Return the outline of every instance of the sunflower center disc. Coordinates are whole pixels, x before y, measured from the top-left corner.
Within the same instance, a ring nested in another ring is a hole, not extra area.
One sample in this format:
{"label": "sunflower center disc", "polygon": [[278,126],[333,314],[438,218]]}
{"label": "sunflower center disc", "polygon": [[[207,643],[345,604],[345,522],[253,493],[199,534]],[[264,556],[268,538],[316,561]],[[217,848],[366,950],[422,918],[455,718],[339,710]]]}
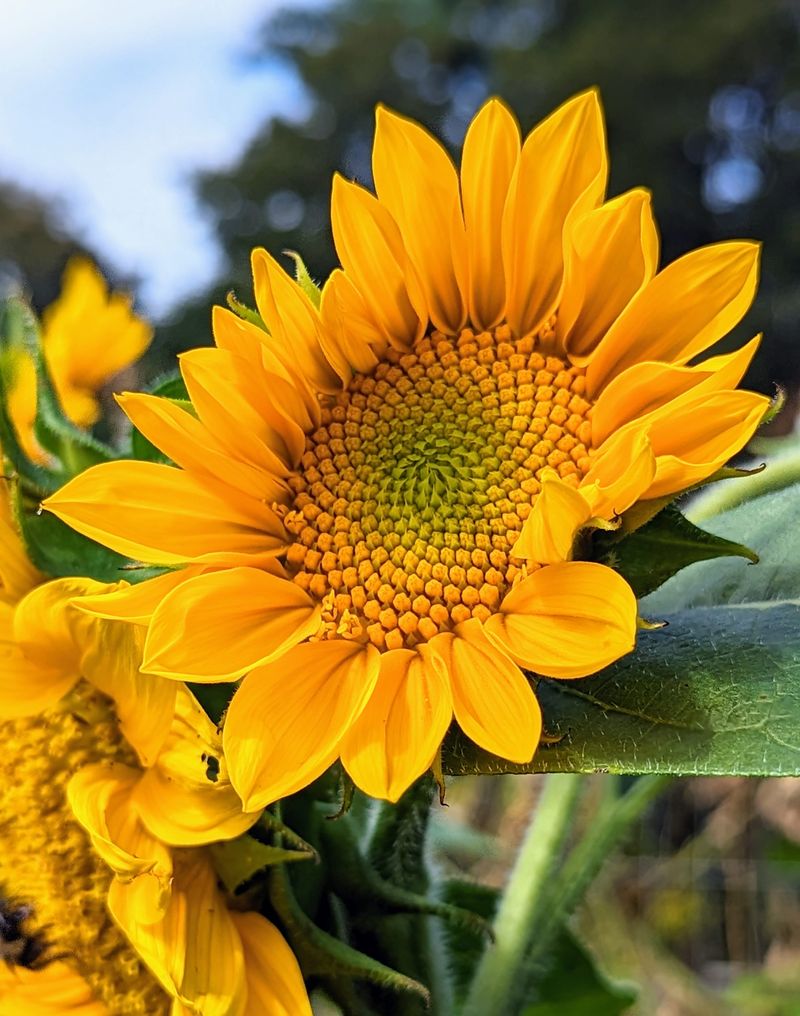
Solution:
{"label": "sunflower center disc", "polygon": [[583,370],[534,350],[535,337],[513,340],[507,326],[479,334],[465,329],[455,340],[435,332],[419,341],[410,353],[389,349],[372,374],[355,376],[348,389],[322,409],[322,426],[309,436],[298,473],[290,481],[297,496],[285,523],[297,539],[286,555],[290,574],[310,595],[322,601],[327,635],[366,638],[383,650],[411,646],[472,617],[485,621],[522,571],[509,553],[540,489],[540,472],[548,466],[576,485],[589,468],[591,427]]}

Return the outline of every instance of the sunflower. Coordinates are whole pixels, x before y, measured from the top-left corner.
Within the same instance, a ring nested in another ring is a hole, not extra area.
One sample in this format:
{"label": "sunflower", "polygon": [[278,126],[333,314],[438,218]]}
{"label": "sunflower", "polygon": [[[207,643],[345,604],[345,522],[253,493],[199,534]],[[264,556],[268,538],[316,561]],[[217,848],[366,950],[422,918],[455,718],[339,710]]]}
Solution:
{"label": "sunflower", "polygon": [[4,498],[0,498],[0,651],[4,663],[0,684],[2,752],[0,756],[0,828],[0,1016],[50,1016],[67,1012],[79,1016],[168,1016],[246,1016],[311,1014],[298,964],[278,930],[260,914],[230,911],[205,844],[235,838],[254,824],[259,813],[246,813],[228,778],[218,732],[184,684],[140,674],[142,632],[131,625],[108,622],[78,611],[73,604],[83,594],[104,592],[108,587],[85,578],[45,581],[28,564]]}
{"label": "sunflower", "polygon": [[[60,297],[44,311],[42,323],[42,352],[60,405],[68,419],[81,428],[91,427],[99,419],[100,409],[97,393],[112,377],[138,360],[152,341],[152,328],[132,311],[130,297],[122,293],[110,292],[101,273],[91,261],[82,257],[72,257],[65,269]],[[3,367],[8,380],[7,400],[9,415],[24,451],[35,462],[46,462],[48,457],[36,440],[34,433],[37,399],[36,367],[29,351],[21,346],[7,351]]]}
{"label": "sunflower", "polygon": [[44,503],[47,508],[86,535],[136,559],[179,569],[89,605],[102,614],[147,625],[144,668],[154,674],[204,681],[238,681],[223,728],[232,782],[250,809],[299,790],[339,757],[358,787],[393,801],[433,762],[453,717],[468,736],[491,753],[519,762],[530,761],[541,735],[541,714],[524,668],[547,677],[572,678],[595,672],[633,649],[637,609],[631,589],[613,569],[573,558],[575,534],[588,525],[608,526],[637,501],[665,498],[707,478],[747,441],[768,408],[765,397],[736,389],[759,340],[733,354],[692,362],[742,318],[755,293],[758,246],[737,241],[700,248],[658,272],[658,240],[648,193],[637,189],[606,202],[607,155],[599,96],[591,90],[572,98],[522,140],[515,118],[498,99],[487,101],[467,130],[459,174],[439,142],[417,125],[379,106],[372,164],[377,195],[338,176],[333,181],[332,227],[340,264],[319,293],[302,275],[296,283],[263,248],[251,257],[258,316],[213,309],[215,347],[184,353],[180,365],[193,408],[140,393],[119,399],[130,420],[175,463],[117,462],[89,469]]}

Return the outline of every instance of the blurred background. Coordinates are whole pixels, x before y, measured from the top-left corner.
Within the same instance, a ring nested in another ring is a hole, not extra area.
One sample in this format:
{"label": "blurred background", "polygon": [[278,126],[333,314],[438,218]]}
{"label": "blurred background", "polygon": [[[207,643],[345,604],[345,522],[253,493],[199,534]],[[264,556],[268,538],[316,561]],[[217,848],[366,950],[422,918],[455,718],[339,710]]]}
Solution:
{"label": "blurred background", "polygon": [[[374,104],[384,102],[435,130],[457,155],[468,121],[489,94],[500,94],[514,108],[526,130],[571,94],[599,84],[608,119],[612,195],[637,184],[652,188],[666,262],[699,244],[748,236],[764,243],[762,285],[757,303],[734,341],[763,330],[766,340],[748,383],[769,393],[777,382],[787,389],[790,403],[776,424],[784,433],[793,429],[800,377],[800,3],[785,0],[496,0],[318,0],[312,3],[236,0],[214,5],[185,0],[144,0],[116,7],[112,20],[101,0],[52,0],[45,6],[17,3],[4,12],[0,55],[0,292],[21,287],[40,309],[56,296],[65,261],[76,250],[90,254],[116,284],[135,291],[139,307],[156,324],[157,340],[144,365],[142,383],[172,365],[175,352],[211,342],[209,307],[231,288],[250,300],[248,253],[254,245],[301,251],[313,275],[323,279],[335,263],[327,213],[333,171],[369,184]],[[684,780],[677,783],[600,880],[578,920],[607,970],[644,986],[636,1012],[644,1016],[739,1014],[797,1016],[800,1010],[800,790],[794,781]],[[441,833],[441,862],[489,881],[501,882],[536,790],[537,778],[511,778],[456,785]]]}

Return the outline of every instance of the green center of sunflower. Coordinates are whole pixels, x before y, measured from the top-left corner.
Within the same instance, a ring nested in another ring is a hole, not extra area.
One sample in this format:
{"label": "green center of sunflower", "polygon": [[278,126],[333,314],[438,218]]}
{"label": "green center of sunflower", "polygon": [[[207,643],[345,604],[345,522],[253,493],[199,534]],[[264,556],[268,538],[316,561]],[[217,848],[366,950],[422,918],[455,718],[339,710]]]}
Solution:
{"label": "green center of sunflower", "polygon": [[372,373],[355,376],[348,389],[323,408],[321,427],[309,436],[298,472],[291,480],[296,500],[284,522],[297,539],[286,555],[295,582],[322,602],[326,635],[369,639],[382,650],[415,645],[474,616],[485,621],[523,570],[509,553],[540,489],[540,473],[548,466],[576,485],[589,468],[591,428],[583,371],[535,349],[535,336],[514,340],[506,326],[477,335],[467,329],[454,339],[433,331],[408,352],[389,349]]}

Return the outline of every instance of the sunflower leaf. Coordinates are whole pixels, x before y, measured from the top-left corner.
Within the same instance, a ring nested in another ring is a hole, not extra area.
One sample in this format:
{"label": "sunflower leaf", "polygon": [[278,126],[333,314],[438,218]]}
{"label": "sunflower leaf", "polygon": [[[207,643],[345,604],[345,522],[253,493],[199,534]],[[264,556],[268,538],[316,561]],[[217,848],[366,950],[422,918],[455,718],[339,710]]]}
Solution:
{"label": "sunflower leaf", "polygon": [[[521,1016],[583,1016],[589,1012],[594,1016],[622,1016],[636,1000],[636,992],[628,985],[619,985],[608,980],[597,968],[583,947],[569,931],[562,931],[549,958],[548,973],[537,980],[535,988],[537,999],[522,1010]],[[564,977],[564,971],[569,971],[569,977]]]}
{"label": "sunflower leaf", "polygon": [[124,579],[131,581],[127,568],[130,563],[128,559],[78,533],[49,512],[33,509],[26,503],[22,490],[22,486],[19,482],[12,485],[12,506],[28,555],[35,566],[49,577],[88,576],[101,581],[110,582]]}
{"label": "sunflower leaf", "polygon": [[668,621],[668,628],[641,633],[636,651],[593,677],[572,681],[539,680],[537,691],[548,732],[562,736],[556,744],[540,747],[531,763],[517,766],[487,755],[456,732],[449,737],[443,753],[445,772],[459,774],[480,772],[605,771],[630,774],[659,773],[690,775],[800,775],[800,547],[797,519],[800,484],[748,502],[708,522],[720,539],[747,542],[758,549],[762,561],[752,569],[725,558],[690,566],[641,603],[647,617]]}
{"label": "sunflower leaf", "polygon": [[692,524],[672,505],[664,508],[645,524],[630,534],[600,533],[596,538],[595,546],[599,553],[599,560],[612,566],[627,580],[639,598],[651,593],[679,571],[691,564],[720,557],[743,557],[756,564],[759,556],[746,546],[705,531]]}

